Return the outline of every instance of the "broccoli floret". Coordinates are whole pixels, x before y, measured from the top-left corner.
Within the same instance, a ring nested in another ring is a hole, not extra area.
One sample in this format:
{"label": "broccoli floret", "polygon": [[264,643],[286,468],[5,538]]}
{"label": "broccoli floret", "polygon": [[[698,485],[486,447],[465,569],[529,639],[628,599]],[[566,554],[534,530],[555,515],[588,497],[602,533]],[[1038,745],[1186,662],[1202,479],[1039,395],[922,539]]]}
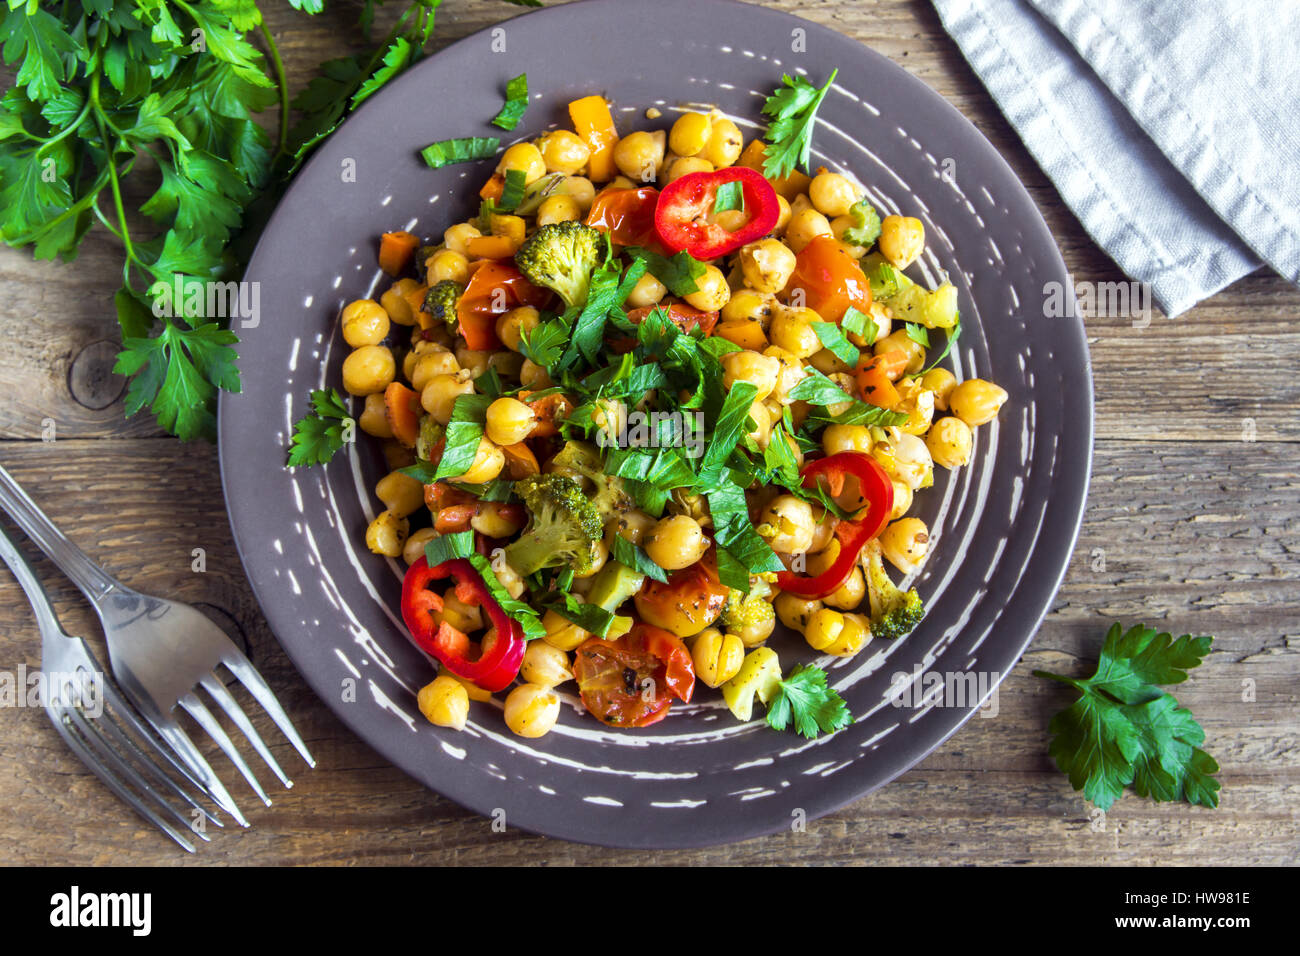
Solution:
{"label": "broccoli floret", "polygon": [[516,265],[533,284],[547,287],[558,293],[569,306],[579,305],[586,302],[592,272],[603,258],[604,251],[602,234],[598,230],[574,220],[542,225],[520,248],[515,255]]}
{"label": "broccoli floret", "polygon": [[425,298],[424,309],[434,317],[447,323],[448,327],[454,329],[457,319],[457,305],[465,290],[464,285],[448,279],[439,281],[430,288]]}
{"label": "broccoli floret", "polygon": [[505,549],[507,562],[522,576],[527,576],[544,567],[571,567],[578,575],[590,571],[597,559],[597,542],[602,534],[602,520],[578,482],[571,478],[556,474],[547,474],[514,481],[513,490],[523,500],[531,519],[522,536]]}
{"label": "broccoli floret", "polygon": [[571,473],[592,481],[595,489],[590,501],[604,521],[631,508],[632,501],[624,486],[622,478],[604,473],[602,457],[595,448],[584,442],[570,441],[553,457],[552,466],[562,473]]}
{"label": "broccoli floret", "polygon": [[751,589],[747,595],[736,589],[730,589],[726,602],[719,620],[722,625],[729,629],[742,629],[761,624],[772,619],[775,615],[773,607],[766,597],[771,593],[770,584],[755,576],[751,581]]}
{"label": "broccoli floret", "polygon": [[883,566],[880,543],[873,540],[866,546],[867,564],[867,587],[871,616],[871,631],[873,636],[888,640],[900,638],[912,630],[923,617],[924,607],[918,592],[913,588],[904,592],[892,582]]}

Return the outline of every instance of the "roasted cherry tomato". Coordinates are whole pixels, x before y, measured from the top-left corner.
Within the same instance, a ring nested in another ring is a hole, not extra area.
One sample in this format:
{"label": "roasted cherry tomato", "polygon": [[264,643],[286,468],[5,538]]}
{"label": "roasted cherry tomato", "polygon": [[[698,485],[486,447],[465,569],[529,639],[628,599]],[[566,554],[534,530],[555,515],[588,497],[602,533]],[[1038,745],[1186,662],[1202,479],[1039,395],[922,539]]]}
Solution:
{"label": "roasted cherry tomato", "polygon": [[457,316],[461,334],[465,337],[467,347],[473,350],[487,350],[500,348],[501,344],[495,333],[495,322],[498,315],[525,304],[541,308],[549,303],[553,293],[530,283],[511,262],[490,260],[478,265],[457,305]]}
{"label": "roasted cherry tomato", "polygon": [[811,578],[788,571],[779,572],[777,585],[780,589],[805,598],[816,599],[832,594],[848,579],[864,546],[884,528],[893,505],[893,486],[884,470],[870,455],[860,452],[841,452],[809,463],[801,469],[802,485],[811,489],[819,484],[832,496],[839,495],[850,475],[858,479],[859,491],[866,504],[855,520],[840,520],[833,531],[840,545],[840,551],[833,563],[823,573]]}
{"label": "roasted cherry tomato", "polygon": [[[728,254],[755,240],[767,235],[775,228],[780,212],[779,201],[771,184],[757,171],[741,166],[734,166],[715,171],[687,174],[672,182],[662,191],[655,212],[655,227],[661,240],[672,252],[685,251],[696,259],[711,260]],[[730,232],[716,221],[715,209],[719,187],[732,182],[741,183],[744,224]]]}
{"label": "roasted cherry tomato", "polygon": [[655,228],[655,211],[660,193],[653,186],[629,189],[619,189],[607,188],[596,194],[586,221],[587,225],[609,233],[612,243],[623,246],[641,246],[661,250]]}
{"label": "roasted cherry tomato", "polygon": [[668,304],[631,309],[626,315],[631,323],[638,324],[649,314],[656,309],[662,309],[667,315],[668,319],[684,332],[689,332],[698,326],[704,335],[711,334],[718,321],[719,312],[715,311],[704,312],[683,303],[672,303]]}
{"label": "roasted cherry tomato", "polygon": [[573,668],[582,701],[588,710],[602,722],[614,727],[644,727],[662,720],[667,715],[673,697],[688,703],[692,695],[695,678],[691,654],[679,637],[656,627],[638,622],[629,633],[615,640],[589,639],[577,648]]}
{"label": "roasted cherry tomato", "polygon": [[796,290],[802,290],[803,304],[816,312],[827,322],[839,323],[850,306],[866,314],[872,303],[870,284],[855,259],[831,236],[816,236],[796,256],[795,269],[785,288],[785,298],[792,298]]}
{"label": "roasted cherry tomato", "polygon": [[642,588],[633,598],[640,617],[648,623],[682,637],[696,634],[718,619],[726,602],[728,590],[720,581],[717,574],[714,553],[711,549],[701,561],[669,574],[667,584],[647,579]]}

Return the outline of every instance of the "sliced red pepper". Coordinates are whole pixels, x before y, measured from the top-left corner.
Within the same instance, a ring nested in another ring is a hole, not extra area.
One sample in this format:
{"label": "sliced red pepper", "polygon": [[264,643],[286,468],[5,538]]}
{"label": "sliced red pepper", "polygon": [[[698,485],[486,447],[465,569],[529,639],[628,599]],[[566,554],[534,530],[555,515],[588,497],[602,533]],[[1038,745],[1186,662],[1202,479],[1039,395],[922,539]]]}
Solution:
{"label": "sliced red pepper", "polygon": [[499,348],[501,344],[495,333],[495,321],[498,316],[516,307],[530,305],[539,308],[548,304],[552,294],[549,290],[532,285],[510,261],[488,260],[477,267],[457,305],[457,315],[460,332],[466,339],[467,347],[472,350],[487,350]]}
{"label": "sliced red pepper", "polygon": [[[494,694],[508,686],[518,673],[524,656],[525,644],[522,627],[501,608],[491,595],[478,572],[467,559],[453,559],[430,569],[424,557],[411,565],[404,579],[401,607],[403,618],[417,645],[440,661],[449,671]],[[471,659],[472,648],[468,636],[445,622],[435,621],[433,614],[442,610],[443,598],[429,587],[431,582],[448,578],[454,579],[457,598],[465,603],[483,608],[497,632],[497,639],[490,649],[475,659]]]}
{"label": "sliced red pepper", "polygon": [[621,246],[640,246],[662,251],[655,228],[655,210],[661,193],[652,187],[622,189],[606,188],[595,196],[585,224],[608,233],[612,242]]}
{"label": "sliced red pepper", "polygon": [[820,599],[835,592],[849,577],[863,547],[884,528],[893,507],[893,486],[884,470],[870,455],[860,452],[841,452],[809,463],[801,470],[802,486],[813,489],[819,482],[832,497],[841,492],[849,475],[858,478],[860,493],[867,503],[863,512],[856,520],[840,520],[833,531],[840,546],[839,553],[829,568],[820,574],[811,578],[788,571],[778,572],[778,588],[808,599]]}
{"label": "sliced red pepper", "polygon": [[[776,192],[762,174],[746,167],[734,166],[711,172],[690,173],[672,182],[661,193],[655,212],[655,227],[664,245],[674,252],[685,250],[696,259],[711,260],[730,253],[772,232],[778,221],[780,209]],[[714,212],[720,186],[733,182],[740,182],[746,219],[740,228],[730,232],[715,221]]]}

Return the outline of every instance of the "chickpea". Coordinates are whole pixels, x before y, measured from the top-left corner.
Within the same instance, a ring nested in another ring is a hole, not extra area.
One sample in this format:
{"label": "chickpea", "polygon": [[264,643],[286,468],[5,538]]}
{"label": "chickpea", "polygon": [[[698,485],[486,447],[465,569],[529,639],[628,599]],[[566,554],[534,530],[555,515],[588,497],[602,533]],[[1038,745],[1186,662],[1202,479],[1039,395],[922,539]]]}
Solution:
{"label": "chickpea", "polygon": [[848,215],[852,206],[860,199],[859,188],[844,176],[836,173],[824,172],[815,176],[810,184],[808,194],[814,208],[827,217],[838,217]]}
{"label": "chickpea", "polygon": [[825,216],[811,208],[793,211],[785,230],[784,238],[786,243],[793,252],[797,253],[803,250],[815,237],[832,234],[831,226]]}
{"label": "chickpea", "polygon": [[739,637],[731,634],[724,635],[715,628],[710,627],[701,632],[692,640],[691,649],[696,675],[704,684],[712,688],[716,688],[738,674],[744,655],[744,646]]}
{"label": "chickpea", "polygon": [[483,235],[478,228],[469,222],[450,226],[444,233],[444,243],[447,249],[454,251],[463,255],[468,255],[468,241]]}
{"label": "chickpea", "polygon": [[655,132],[637,131],[620,138],[614,148],[614,161],[620,172],[635,181],[642,183],[653,182],[657,177],[657,172],[664,162],[666,143],[666,133],[661,130]]}
{"label": "chickpea", "polygon": [[982,379],[975,378],[963,381],[954,387],[948,395],[948,404],[953,414],[972,427],[987,423],[995,418],[1008,397],[1008,393],[997,385]]}
{"label": "chickpea", "polygon": [[536,412],[528,405],[514,398],[504,397],[491,402],[486,412],[486,432],[491,441],[499,445],[513,445],[524,440],[534,429],[537,419]]}
{"label": "chickpea", "polygon": [[777,194],[778,210],[778,218],[773,230],[774,235],[781,236],[785,233],[792,215],[792,208],[789,202],[785,197]]}
{"label": "chickpea", "polygon": [[525,176],[525,185],[531,184],[546,174],[547,167],[539,149],[531,143],[517,143],[506,149],[495,171],[503,175],[512,170],[522,171]]}
{"label": "chickpea", "polygon": [[904,574],[909,574],[915,571],[928,552],[930,539],[927,526],[921,519],[913,517],[904,517],[888,525],[880,535],[879,542],[883,556],[887,559]]}
{"label": "chickpea", "polygon": [[539,323],[540,317],[538,310],[531,306],[521,306],[503,313],[496,321],[495,328],[498,337],[506,347],[517,353],[520,349],[520,343],[523,335],[535,329]]}
{"label": "chickpea", "polygon": [[863,452],[870,452],[873,442],[870,429],[864,426],[832,424],[826,427],[822,434],[822,447],[827,455],[848,451]]}
{"label": "chickpea", "polygon": [[409,520],[404,517],[399,517],[388,511],[380,513],[368,526],[365,536],[366,546],[374,553],[390,557],[396,557],[402,554],[403,546],[409,532]]}
{"label": "chickpea", "polygon": [[845,582],[834,592],[824,599],[826,604],[831,607],[843,610],[852,610],[860,606],[866,595],[865,578],[860,568],[854,567]]}
{"label": "chickpea", "polygon": [[375,437],[388,439],[394,437],[387,415],[386,404],[383,393],[376,392],[366,396],[364,408],[358,419],[358,424],[364,432]]}
{"label": "chickpea", "polygon": [[525,682],[542,687],[553,687],[572,679],[573,675],[567,653],[540,640],[528,641],[520,670],[520,674]]}
{"label": "chickpea", "polygon": [[811,323],[821,319],[812,309],[787,309],[778,310],[768,327],[768,336],[772,344],[784,350],[799,359],[809,358],[822,349],[822,345]]}
{"label": "chickpea", "polygon": [[566,177],[553,195],[567,195],[575,200],[584,214],[588,211],[594,199],[595,189],[591,180],[585,177],[571,175]]}
{"label": "chickpea", "polygon": [[610,556],[610,550],[607,543],[603,539],[592,542],[591,553],[592,561],[590,567],[584,572],[575,574],[575,580],[591,580],[603,568]]}
{"label": "chickpea", "polygon": [[668,139],[668,145],[672,152],[680,157],[694,157],[699,155],[709,143],[712,131],[712,125],[708,116],[697,112],[688,112],[681,115],[672,126]]}
{"label": "chickpea", "polygon": [[777,293],[785,287],[794,271],[797,257],[786,245],[777,239],[767,238],[746,245],[740,250],[739,257],[745,284],[759,293]]}
{"label": "chickpea", "polygon": [[421,688],[417,696],[417,704],[421,713],[433,724],[458,730],[463,730],[467,722],[469,706],[469,696],[463,684],[449,676],[438,676],[430,683]]}
{"label": "chickpea", "polygon": [[918,218],[889,215],[882,222],[878,244],[881,254],[894,266],[901,269],[911,265],[920,255],[924,248],[924,226]]}
{"label": "chickpea", "polygon": [[745,433],[761,448],[765,448],[769,442],[773,425],[773,415],[762,402],[754,401],[749,410],[749,417],[754,423],[754,427]]}
{"label": "chickpea", "polygon": [[750,649],[761,645],[770,638],[775,629],[776,619],[775,612],[771,616],[740,626],[734,627],[727,632],[727,637],[736,636],[745,648]]}
{"label": "chickpea", "polygon": [[354,301],[344,308],[341,316],[342,334],[346,343],[354,348],[369,345],[377,345],[388,335],[390,320],[386,311],[379,303],[367,299]]}
{"label": "chickpea", "polygon": [[925,373],[921,379],[921,386],[934,394],[934,406],[937,411],[949,411],[948,399],[957,382],[953,373],[943,368],[933,368]]}
{"label": "chickpea", "polygon": [[546,632],[542,639],[548,644],[562,651],[572,651],[592,636],[591,634],[552,610],[547,610],[542,617],[542,624]]}
{"label": "chickpea", "polygon": [[965,465],[970,461],[973,445],[973,436],[971,428],[964,421],[954,416],[947,416],[935,422],[925,436],[925,441],[935,463],[950,470]]}
{"label": "chickpea", "polygon": [[627,300],[628,305],[634,308],[640,308],[653,306],[659,303],[667,293],[667,287],[651,273],[647,271],[638,281],[630,293]]}
{"label": "chickpea", "polygon": [[888,440],[875,445],[871,453],[882,466],[891,479],[897,479],[913,491],[932,486],[933,480],[933,459],[925,442],[920,438],[894,429]]}
{"label": "chickpea", "polygon": [[492,352],[487,350],[472,350],[462,346],[458,346],[455,351],[454,356],[462,371],[468,372],[471,379],[477,378],[484,373],[487,369]]}
{"label": "chickpea", "polygon": [[709,138],[702,155],[716,168],[728,167],[734,164],[741,154],[743,146],[743,138],[736,124],[729,119],[722,118],[714,120]]}
{"label": "chickpea", "polygon": [[666,183],[670,183],[685,175],[696,172],[710,172],[714,170],[713,164],[706,159],[695,157],[688,157],[682,156],[674,160],[668,167],[666,179]]}
{"label": "chickpea", "polygon": [[439,374],[432,376],[421,392],[421,404],[425,411],[432,416],[437,423],[445,425],[450,422],[456,398],[462,395],[473,394],[474,389],[472,380],[467,370],[452,374]]}
{"label": "chickpea", "polygon": [[516,570],[507,562],[503,560],[495,563],[494,570],[500,583],[512,597],[518,599],[524,594],[526,587],[522,578]]}
{"label": "chickpea", "polygon": [[582,210],[577,200],[570,195],[558,194],[547,197],[539,206],[536,219],[538,226],[579,219],[582,214]]}
{"label": "chickpea", "polygon": [[887,520],[896,520],[906,514],[913,502],[914,494],[911,488],[905,483],[891,478],[891,484],[893,488],[893,506]]}
{"label": "chickpea", "polygon": [[529,389],[536,390],[549,387],[554,384],[547,373],[544,367],[538,365],[530,359],[525,359],[519,372],[521,385]]}
{"label": "chickpea", "polygon": [[454,588],[448,588],[443,597],[443,608],[434,615],[438,621],[444,621],[459,630],[467,634],[482,628],[484,624],[482,612],[479,607],[465,603],[456,596]]}
{"label": "chickpea", "polygon": [[429,286],[441,281],[454,281],[463,285],[468,281],[468,259],[463,253],[449,249],[444,249],[429,257],[427,261],[427,278]]}
{"label": "chickpea", "polygon": [[908,377],[899,382],[900,403],[895,406],[895,410],[906,413],[908,419],[899,427],[902,431],[914,435],[923,435],[929,430],[934,414],[934,394],[924,389],[919,379]]}
{"label": "chickpea", "polygon": [[386,347],[378,345],[365,345],[355,350],[344,359],[342,370],[342,377],[345,390],[352,395],[362,396],[383,391],[394,380],[396,373],[396,364],[391,350]]}
{"label": "chickpea", "polygon": [[774,295],[770,293],[758,292],[751,289],[742,288],[734,291],[731,297],[721,311],[720,317],[723,322],[750,320],[760,323],[765,331],[778,304]]}
{"label": "chickpea", "polygon": [[420,285],[412,278],[404,278],[396,281],[380,298],[380,303],[391,321],[399,325],[410,326],[416,323],[416,317],[406,297]]}
{"label": "chickpea", "polygon": [[900,329],[876,342],[873,348],[874,355],[880,355],[893,351],[902,351],[907,358],[904,373],[909,375],[918,372],[924,367],[926,352],[925,347],[908,336],[905,329]]}
{"label": "chickpea", "polygon": [[693,307],[705,312],[719,310],[727,303],[730,297],[730,288],[723,273],[717,266],[710,264],[705,267],[705,273],[696,280],[697,291],[684,297],[685,301]]}
{"label": "chickpea", "polygon": [[736,232],[746,224],[748,218],[742,210],[732,209],[712,214],[715,223],[728,232]]}
{"label": "chickpea", "polygon": [[637,188],[637,182],[626,176],[620,174],[608,182],[606,188],[618,190]]}
{"label": "chickpea", "polygon": [[433,376],[443,374],[454,374],[460,371],[460,365],[455,355],[444,349],[439,349],[417,354],[408,376],[412,389],[421,392]]}
{"label": "chickpea", "polygon": [[804,636],[808,644],[815,649],[834,656],[849,657],[860,651],[871,639],[869,623],[864,616],[857,614],[845,614],[828,608],[824,608],[811,614]]}
{"label": "chickpea", "polygon": [[436,531],[429,526],[410,533],[403,546],[402,555],[403,560],[409,565],[414,563],[425,556],[425,547],[432,539],[438,536]]}
{"label": "chickpea", "polygon": [[808,358],[808,362],[812,367],[826,375],[844,372],[851,372],[855,367],[841,360],[836,354],[828,349],[823,348]]}
{"label": "chickpea", "polygon": [[487,436],[482,436],[479,441],[474,460],[469,469],[455,479],[459,481],[471,484],[481,484],[496,478],[504,468],[504,454],[499,446],[491,441]]}
{"label": "chickpea", "polygon": [[709,542],[694,519],[686,515],[672,515],[660,519],[650,530],[643,540],[642,546],[650,558],[661,567],[670,571],[685,568],[700,560],[708,549]]}
{"label": "chickpea", "polygon": [[758,388],[753,400],[760,402],[769,396],[775,387],[781,371],[781,363],[779,359],[748,350],[725,353],[720,360],[724,370],[723,384],[729,391],[736,382],[746,382]]}
{"label": "chickpea", "polygon": [[788,494],[777,497],[762,512],[761,523],[771,529],[771,535],[764,535],[772,549],[780,553],[793,554],[807,552],[813,541],[815,523],[811,506],[808,502]]}
{"label": "chickpea", "polygon": [[615,534],[635,544],[640,544],[659,520],[639,509],[632,509],[619,515],[617,521],[611,524],[610,529],[611,535]]}
{"label": "chickpea", "polygon": [[777,617],[785,626],[800,633],[804,632],[812,615],[824,607],[820,600],[808,599],[786,592],[779,593],[773,603]]}
{"label": "chickpea", "polygon": [[773,389],[771,396],[784,405],[792,404],[788,393],[805,377],[806,372],[801,361],[798,357],[784,349],[774,345],[765,349],[763,354],[777,359],[781,363],[781,368],[776,384]]}
{"label": "chickpea", "polygon": [[554,130],[542,136],[537,145],[547,171],[572,175],[577,173],[588,163],[590,156],[590,147],[578,136],[569,130]]}
{"label": "chickpea", "polygon": [[478,513],[471,518],[471,527],[487,537],[500,539],[511,537],[521,531],[524,521],[513,516],[515,512],[502,502],[482,502],[479,506]]}
{"label": "chickpea", "polygon": [[396,518],[405,518],[417,510],[424,504],[424,487],[422,482],[399,471],[392,471],[377,483],[374,490],[376,496]]}
{"label": "chickpea", "polygon": [[381,450],[386,466],[390,471],[411,466],[416,463],[415,450],[395,440],[386,440],[381,445]]}
{"label": "chickpea", "polygon": [[510,730],[517,735],[529,738],[536,738],[546,735],[555,725],[559,717],[561,701],[551,688],[531,683],[524,683],[514,688],[506,698],[504,708],[505,721]]}

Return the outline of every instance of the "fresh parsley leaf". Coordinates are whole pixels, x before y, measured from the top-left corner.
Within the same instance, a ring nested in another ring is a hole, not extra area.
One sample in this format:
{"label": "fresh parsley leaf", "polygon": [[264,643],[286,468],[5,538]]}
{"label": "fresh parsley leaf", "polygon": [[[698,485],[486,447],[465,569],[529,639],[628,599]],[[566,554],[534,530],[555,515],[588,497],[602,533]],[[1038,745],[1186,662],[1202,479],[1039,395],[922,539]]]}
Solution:
{"label": "fresh parsley leaf", "polygon": [[1137,794],[1159,801],[1182,801],[1217,808],[1220,783],[1212,776],[1220,769],[1212,757],[1199,747],[1206,735],[1190,713],[1157,685],[1182,683],[1210,650],[1213,638],[1184,636],[1176,638],[1139,624],[1125,631],[1115,622],[1105,637],[1096,672],[1092,678],[1078,679],[1036,670],[1033,675],[1065,683],[1081,693],[1078,700],[1051,719],[1049,752],[1075,789],[1104,811],[1131,785]]}
{"label": "fresh parsley leaf", "polygon": [[750,520],[743,487],[727,479],[711,487],[707,494],[710,512],[714,526],[714,538],[718,546],[726,551],[746,571],[744,584],[731,583],[727,585],[747,592],[749,587],[748,575],[763,572],[778,572],[784,570],[784,566],[769,545],[757,532]]}
{"label": "fresh parsley leaf", "polygon": [[785,730],[793,718],[794,728],[799,734],[810,739],[815,738],[821,733],[831,733],[848,726],[854,720],[846,704],[839,694],[828,686],[827,674],[821,668],[801,664],[795,666],[788,676],[781,680],[777,692],[768,704],[766,718],[768,725],[777,730]]}
{"label": "fresh parsley leaf", "polygon": [[125,339],[113,371],[133,378],[127,390],[126,411],[128,418],[147,406],[162,426],[182,438],[211,437],[215,431],[215,417],[210,406],[218,387],[239,391],[239,375],[235,363],[237,356],[232,347],[237,340],[233,333],[221,329],[214,323],[187,329],[166,319],[161,332],[157,337]]}
{"label": "fresh parsley leaf", "polygon": [[654,251],[641,247],[632,246],[625,249],[625,253],[634,259],[644,260],[650,273],[667,287],[671,294],[682,297],[698,292],[697,280],[706,273],[706,264],[697,260],[684,250],[679,252],[670,257],[666,257]]}
{"label": "fresh parsley leaf", "polygon": [[455,401],[451,418],[446,429],[446,444],[435,475],[435,479],[448,478],[464,474],[474,462],[483,433],[487,408],[493,400],[487,395],[466,394],[458,396]]}
{"label": "fresh parsley leaf", "polygon": [[296,424],[288,460],[288,467],[296,467],[327,463],[345,444],[353,433],[354,423],[348,411],[343,397],[336,389],[312,391],[310,398],[314,412],[305,416]]}
{"label": "fresh parsley leaf", "polygon": [[575,318],[569,344],[557,364],[560,370],[574,368],[580,355],[594,365],[604,342],[604,329],[609,316],[616,311],[622,312],[621,306],[647,269],[644,260],[635,260],[620,281],[620,269],[616,261],[596,269],[591,278],[587,300]]}
{"label": "fresh parsley leaf", "polygon": [[833,323],[821,322],[812,322],[812,327],[823,346],[830,351],[841,361],[855,367],[861,356],[861,351],[846,338],[840,326]]}
{"label": "fresh parsley leaf", "polygon": [[544,637],[546,632],[538,612],[526,602],[514,598],[500,582],[490,560],[472,550],[465,557],[478,572],[489,593],[506,614],[518,622],[523,629],[525,640],[531,640]]}
{"label": "fresh parsley leaf", "polygon": [[527,109],[529,102],[529,96],[527,74],[523,73],[508,81],[506,95],[506,101],[499,113],[491,122],[495,125],[505,130],[514,130]]}
{"label": "fresh parsley leaf", "polygon": [[551,610],[595,636],[605,638],[618,617],[598,606],[582,602],[572,594],[562,591],[545,593],[534,600],[546,610]]}
{"label": "fresh parsley leaf", "polygon": [[749,412],[758,390],[751,382],[736,381],[729,391],[714,425],[711,438],[701,464],[703,470],[723,464],[740,442],[741,437],[748,432]]}
{"label": "fresh parsley leaf", "polygon": [[854,246],[869,247],[875,243],[881,233],[881,220],[876,210],[866,199],[862,199],[851,206],[848,214],[853,222],[841,232],[841,240]]}
{"label": "fresh parsley leaf", "polygon": [[397,37],[384,53],[382,64],[374,72],[358,89],[351,99],[353,109],[367,99],[411,63],[415,47],[406,37]]}
{"label": "fresh parsley leaf", "polygon": [[471,555],[476,554],[473,530],[451,534],[439,535],[431,539],[425,546],[425,555],[428,566],[432,568],[451,560],[467,558]]}
{"label": "fresh parsley leaf", "polygon": [[962,327],[959,321],[950,328],[946,330],[946,342],[943,350],[920,374],[924,375],[927,372],[938,366],[949,353],[960,335]]}
{"label": "fresh parsley leaf", "polygon": [[765,154],[763,173],[769,178],[780,179],[789,175],[797,166],[808,168],[815,114],[837,74],[837,69],[832,71],[825,85],[819,89],[801,77],[782,76],[783,85],[764,101],[762,112],[772,118],[766,130],[767,147]]}
{"label": "fresh parsley leaf", "polygon": [[737,180],[730,182],[724,183],[717,188],[713,210],[714,214],[732,210],[744,211],[744,201],[743,190],[741,182]]}
{"label": "fresh parsley leaf", "polygon": [[428,166],[435,169],[458,163],[483,159],[493,156],[501,145],[499,137],[472,137],[447,139],[433,143],[421,150],[421,156]]}
{"label": "fresh parsley leaf", "polygon": [[811,371],[789,391],[789,397],[794,400],[805,401],[818,406],[827,406],[853,400],[851,396],[832,380],[816,370]]}
{"label": "fresh parsley leaf", "polygon": [[611,555],[614,559],[629,569],[645,575],[657,581],[666,583],[668,579],[667,572],[650,558],[642,548],[619,535],[614,535],[611,551]]}
{"label": "fresh parsley leaf", "polygon": [[916,323],[905,323],[905,330],[908,338],[924,347],[928,348],[930,343],[927,331],[924,327]]}
{"label": "fresh parsley leaf", "polygon": [[879,327],[873,318],[850,305],[841,320],[840,327],[847,332],[862,336],[866,342],[873,343],[879,334]]}
{"label": "fresh parsley leaf", "polygon": [[548,369],[556,365],[564,351],[564,346],[569,342],[571,335],[571,323],[560,315],[551,319],[542,321],[531,331],[524,331],[521,337],[521,353],[536,364]]}

